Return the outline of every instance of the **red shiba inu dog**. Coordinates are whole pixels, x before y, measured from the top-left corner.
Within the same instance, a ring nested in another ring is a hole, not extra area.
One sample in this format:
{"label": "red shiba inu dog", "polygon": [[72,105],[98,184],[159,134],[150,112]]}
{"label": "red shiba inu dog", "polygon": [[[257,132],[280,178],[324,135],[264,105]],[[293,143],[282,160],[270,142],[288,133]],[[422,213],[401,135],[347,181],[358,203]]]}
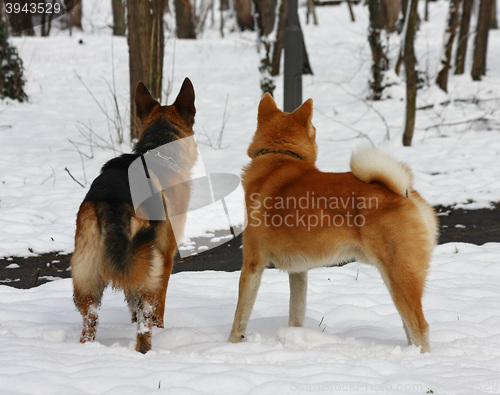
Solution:
{"label": "red shiba inu dog", "polygon": [[[134,152],[112,159],[103,166],[101,173],[94,181],[78,212],[75,240],[75,249],[71,262],[71,271],[74,287],[74,301],[83,318],[83,327],[80,342],[94,341],[98,320],[98,310],[104,290],[110,282],[114,288],[123,289],[132,314],[132,320],[138,323],[136,350],[145,353],[151,349],[151,333],[153,324],[162,328],[165,303],[165,297],[177,244],[166,208],[170,203],[180,215],[176,217],[176,226],[183,229],[190,193],[189,184],[181,181],[188,179],[191,169],[197,158],[197,148],[193,139],[186,139],[192,136],[195,113],[193,85],[186,77],[174,104],[163,107],[155,100],[142,82],[137,85],[135,96],[136,110],[142,124],[142,130]],[[164,221],[146,216],[134,210],[129,179],[129,166],[138,159],[144,161],[144,156],[159,147],[181,139],[194,142],[183,144],[172,160],[177,165],[164,172],[149,169],[148,177],[154,185],[164,214]],[[161,187],[175,184],[179,180],[174,201],[169,201]]]}
{"label": "red shiba inu dog", "polygon": [[240,342],[243,338],[257,293],[264,268],[271,262],[279,269],[288,271],[291,288],[289,326],[302,326],[306,309],[307,271],[311,268],[337,264],[355,259],[374,265],[379,269],[402,319],[408,342],[421,347],[422,352],[430,351],[427,323],[422,310],[422,296],[431,254],[437,240],[437,219],[433,210],[413,188],[411,169],[386,154],[372,148],[358,150],[351,156],[351,173],[325,173],[316,169],[317,146],[315,140],[316,131],[312,123],[312,99],[307,101],[293,113],[284,113],[278,109],[271,95],[265,94],[259,105],[257,130],[247,152],[252,162],[244,168],[242,178],[248,217],[248,222],[243,234],[243,252],[244,260],[239,285],[239,297],[229,341]]}

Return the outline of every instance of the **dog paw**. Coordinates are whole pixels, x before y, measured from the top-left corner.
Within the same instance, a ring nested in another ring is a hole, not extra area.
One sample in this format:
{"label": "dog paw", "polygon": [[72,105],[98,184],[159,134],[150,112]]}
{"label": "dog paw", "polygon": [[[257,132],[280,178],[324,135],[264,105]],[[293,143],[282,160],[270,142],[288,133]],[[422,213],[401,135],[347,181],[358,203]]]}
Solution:
{"label": "dog paw", "polygon": [[228,340],[228,342],[234,343],[238,343],[242,341],[243,340],[245,336],[243,335],[235,334],[231,334]]}
{"label": "dog paw", "polygon": [[163,318],[155,317],[153,319],[153,325],[156,327],[160,328],[164,328],[164,322]]}

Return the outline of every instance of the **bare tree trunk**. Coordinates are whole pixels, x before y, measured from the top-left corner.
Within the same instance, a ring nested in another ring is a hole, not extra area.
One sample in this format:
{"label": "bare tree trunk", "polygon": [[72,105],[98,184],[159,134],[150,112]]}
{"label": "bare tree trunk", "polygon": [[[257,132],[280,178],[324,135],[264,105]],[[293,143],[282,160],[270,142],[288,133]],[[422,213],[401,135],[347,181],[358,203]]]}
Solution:
{"label": "bare tree trunk", "polygon": [[417,12],[418,0],[409,0],[408,21],[404,43],[404,62],[406,77],[406,112],[405,127],[403,135],[403,146],[410,146],[413,138],[415,124],[416,108],[417,81],[416,60],[414,46],[414,39],[416,31],[416,27],[418,16]]}
{"label": "bare tree trunk", "polygon": [[82,30],[81,20],[82,16],[82,7],[81,0],[64,0],[64,5],[67,12],[65,16],[66,27],[68,28],[70,36],[72,36],[73,27],[77,26],[76,27]]}
{"label": "bare tree trunk", "polygon": [[[284,42],[285,30],[287,22],[288,8],[288,0],[281,0],[279,11],[278,28],[277,27],[276,40],[272,46],[271,71],[271,76],[276,76],[280,73],[281,56],[284,46]],[[305,42],[302,38],[302,74],[313,74],[308,55],[307,49],[305,45]]]}
{"label": "bare tree trunk", "polygon": [[388,33],[394,32],[396,29],[396,24],[398,20],[400,11],[400,5],[399,0],[381,0],[380,3],[381,27],[385,28]]}
{"label": "bare tree trunk", "polygon": [[[309,17],[312,13],[313,20],[313,24],[315,25],[318,25],[318,23],[315,6],[314,0],[307,0],[307,24],[309,23]],[[348,0],[349,6],[350,4],[349,0]]]}
{"label": "bare tree trunk", "polygon": [[[30,36],[34,36],[34,33],[32,21],[32,14],[28,12],[28,13],[21,12],[19,13],[11,13],[9,20],[12,30],[13,36],[21,36],[22,34]],[[30,0],[20,0],[12,3],[19,3],[21,8],[30,6]]]}
{"label": "bare tree trunk", "polygon": [[257,22],[259,30],[260,37],[267,36],[272,33],[275,24],[276,10],[277,0],[254,0],[254,3],[257,16]]}
{"label": "bare tree trunk", "polygon": [[[53,13],[48,13],[46,12],[42,14],[41,37],[45,37],[49,36],[51,29],[51,24],[55,14]],[[53,9],[54,8],[55,0],[51,0],[52,8]],[[70,30],[70,34],[71,36],[71,32]],[[47,18],[48,15],[48,20]]]}
{"label": "bare tree trunk", "polygon": [[130,103],[131,125],[131,138],[133,139],[138,137],[140,129],[140,124],[136,114],[134,98],[135,87],[139,81],[144,81],[147,86],[154,97],[161,101],[164,38],[163,33],[163,0],[155,0],[151,2],[143,0],[144,1],[127,1],[128,29],[129,58],[130,74]]}
{"label": "bare tree trunk", "polygon": [[347,2],[348,8],[350,15],[352,23],[353,22],[355,22],[355,17],[352,6],[352,1],[350,0],[345,1]]}
{"label": "bare tree trunk", "polygon": [[456,54],[455,65],[455,74],[462,74],[464,73],[468,39],[469,35],[469,28],[470,24],[471,12],[474,0],[464,0],[462,10],[462,15],[458,40],[458,45]]}
{"label": "bare tree trunk", "polygon": [[150,41],[151,51],[151,57],[149,90],[160,102],[162,95],[162,76],[164,52],[164,25],[163,21],[164,9],[164,2],[168,0],[151,0],[152,20],[152,29]]}
{"label": "bare tree trunk", "polygon": [[191,39],[195,39],[196,37],[192,8],[189,0],[174,0],[176,18],[177,30],[177,37],[180,38]]}
{"label": "bare tree trunk", "polygon": [[456,31],[458,25],[459,15],[461,0],[451,0],[449,4],[448,21],[447,27],[445,33],[445,38],[447,39],[444,44],[444,51],[442,61],[442,67],[438,74],[436,81],[437,85],[444,91],[447,92],[447,86],[449,70],[451,62],[452,49]]}
{"label": "bare tree trunk", "polygon": [[492,4],[491,19],[490,29],[496,30],[497,29],[498,29],[497,10],[497,0],[492,0]]}
{"label": "bare tree trunk", "polygon": [[281,61],[281,55],[283,50],[284,42],[285,29],[287,21],[288,7],[288,0],[281,0],[279,11],[278,31],[276,37],[276,42],[274,43],[272,60],[271,75],[276,76],[279,74]]}
{"label": "bare tree trunk", "polygon": [[255,26],[254,19],[252,13],[252,4],[251,0],[235,0],[235,4],[237,21],[239,27],[241,31],[248,30],[254,30]]}
{"label": "bare tree trunk", "polygon": [[486,75],[486,66],[487,50],[490,21],[491,14],[490,16],[492,0],[481,0],[478,18],[476,37],[475,41],[474,56],[471,75],[473,80],[480,80],[482,75]]}
{"label": "bare tree trunk", "polygon": [[220,0],[220,10],[229,10],[229,0]]}
{"label": "bare tree trunk", "polygon": [[123,0],[112,0],[113,24],[113,35],[118,36],[124,36],[126,32],[125,13],[126,8]]}
{"label": "bare tree trunk", "polygon": [[272,40],[270,36],[274,29],[276,13],[276,8],[277,0],[254,0],[255,11],[257,16],[257,25],[259,32],[259,37],[260,43],[264,49],[264,53],[261,57],[261,62],[259,68],[261,75],[261,89],[263,93],[268,92],[272,95],[275,88],[275,84],[271,74],[272,68],[270,55],[272,46]]}
{"label": "bare tree trunk", "polygon": [[408,5],[409,4],[409,0],[401,0],[401,10],[404,18],[406,18]]}
{"label": "bare tree trunk", "polygon": [[77,27],[78,29],[83,30],[82,25],[82,1],[84,0],[76,0],[74,6],[71,11],[71,26]]}
{"label": "bare tree trunk", "polygon": [[381,41],[381,34],[382,26],[380,0],[368,0],[369,16],[369,28],[368,41],[371,49],[373,62],[372,67],[372,79],[370,82],[370,87],[372,92],[371,99],[374,100],[380,100],[382,96],[383,87],[382,83],[384,70],[385,72],[388,68],[388,60],[384,51],[384,47]]}

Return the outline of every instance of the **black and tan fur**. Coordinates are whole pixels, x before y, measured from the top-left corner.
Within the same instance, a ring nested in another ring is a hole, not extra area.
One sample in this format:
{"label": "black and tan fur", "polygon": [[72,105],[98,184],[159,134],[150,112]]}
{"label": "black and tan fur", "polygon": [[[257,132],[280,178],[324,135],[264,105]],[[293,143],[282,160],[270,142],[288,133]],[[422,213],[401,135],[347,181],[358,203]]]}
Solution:
{"label": "black and tan fur", "polygon": [[[110,282],[115,289],[123,289],[132,314],[132,320],[138,323],[136,350],[145,353],[151,349],[151,333],[153,324],[162,328],[166,291],[173,264],[173,257],[177,247],[171,224],[165,209],[166,220],[161,221],[145,220],[143,215],[138,215],[134,210],[129,186],[128,169],[132,162],[150,150],[185,137],[192,136],[195,112],[193,87],[190,80],[186,78],[174,103],[168,106],[162,106],[155,100],[142,82],[137,85],[135,96],[136,110],[142,124],[142,130],[134,152],[112,159],[103,166],[101,173],[94,181],[78,212],[75,240],[75,249],[71,262],[71,271],[74,287],[74,301],[83,318],[83,327],[80,342],[94,341],[98,321],[98,310],[104,290]],[[198,157],[195,143],[185,146],[184,152],[179,152],[177,160],[182,163],[177,173],[170,171],[159,174],[149,174],[160,192],[161,187],[177,177],[184,181]],[[176,208],[176,212],[185,213],[189,199],[189,185],[184,183],[182,187],[176,189],[175,201],[167,202],[168,198],[161,192],[164,206],[169,204],[185,206]],[[183,228],[185,216],[176,216],[177,226]]]}

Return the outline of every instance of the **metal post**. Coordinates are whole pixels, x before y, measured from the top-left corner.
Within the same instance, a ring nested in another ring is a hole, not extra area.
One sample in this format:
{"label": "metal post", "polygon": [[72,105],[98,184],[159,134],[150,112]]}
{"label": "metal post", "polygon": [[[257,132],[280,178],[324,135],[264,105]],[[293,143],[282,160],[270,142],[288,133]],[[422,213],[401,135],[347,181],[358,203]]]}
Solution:
{"label": "metal post", "polygon": [[284,111],[291,113],[302,104],[302,34],[299,23],[298,14],[298,0],[288,0],[288,7],[287,24],[285,29],[284,50]]}

